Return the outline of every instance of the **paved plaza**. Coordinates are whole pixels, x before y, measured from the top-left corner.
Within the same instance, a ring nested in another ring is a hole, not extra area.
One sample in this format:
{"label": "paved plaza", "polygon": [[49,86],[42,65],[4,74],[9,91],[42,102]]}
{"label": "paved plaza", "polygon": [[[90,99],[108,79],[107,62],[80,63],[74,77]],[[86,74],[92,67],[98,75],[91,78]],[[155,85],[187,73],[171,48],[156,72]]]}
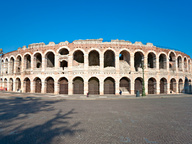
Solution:
{"label": "paved plaza", "polygon": [[192,143],[192,95],[167,98],[168,97],[144,98],[108,99],[88,99],[76,100],[52,98],[53,99],[43,99],[36,97],[27,97],[22,98],[18,95],[13,97],[5,98],[8,95],[12,95],[9,93],[0,93],[0,143],[3,144],[77,144],[124,144],[128,143],[135,144],[168,144],[166,143],[175,144],[188,144]]}

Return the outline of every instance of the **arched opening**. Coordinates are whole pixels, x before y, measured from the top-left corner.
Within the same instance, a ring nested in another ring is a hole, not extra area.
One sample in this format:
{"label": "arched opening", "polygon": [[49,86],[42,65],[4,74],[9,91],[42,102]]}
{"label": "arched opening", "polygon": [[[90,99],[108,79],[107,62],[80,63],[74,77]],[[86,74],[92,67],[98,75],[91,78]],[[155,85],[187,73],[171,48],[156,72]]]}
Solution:
{"label": "arched opening", "polygon": [[139,91],[141,95],[143,86],[142,83],[143,83],[143,79],[139,77],[135,79],[135,95],[137,91]]}
{"label": "arched opening", "polygon": [[129,79],[125,77],[124,77],[120,79],[120,84],[119,88],[122,92],[122,94],[125,93],[126,95],[126,93],[130,94],[130,83],[131,85],[130,79]]}
{"label": "arched opening", "polygon": [[161,54],[159,57],[159,69],[166,69],[167,67],[167,62],[166,55],[165,54]]}
{"label": "arched opening", "polygon": [[178,69],[180,71],[182,71],[182,59],[180,55],[177,59]]}
{"label": "arched opening", "polygon": [[36,68],[42,68],[42,57],[40,53],[36,53],[34,56],[35,69]]}
{"label": "arched opening", "polygon": [[104,94],[115,94],[115,80],[113,78],[109,77],[105,79],[104,82]]}
{"label": "arched opening", "polygon": [[170,82],[170,93],[175,92],[176,92],[176,81],[173,77]]}
{"label": "arched opening", "polygon": [[65,48],[63,48],[59,50],[59,54],[62,55],[68,55],[69,53],[69,51]]}
{"label": "arched opening", "polygon": [[126,70],[130,69],[130,53],[128,51],[124,50],[120,52],[119,57],[119,67],[121,71],[128,71]]}
{"label": "arched opening", "polygon": [[144,61],[144,57],[143,53],[139,52],[136,52],[134,55],[134,66],[136,71],[139,71],[139,68],[142,68],[142,65]]}
{"label": "arched opening", "polygon": [[76,77],[75,79],[74,77],[73,84],[73,94],[84,94],[84,82],[82,78],[80,77]]}
{"label": "arched opening", "polygon": [[26,69],[30,69],[31,67],[31,57],[28,53],[27,56],[26,54],[24,58],[25,62],[25,67]]}
{"label": "arched opening", "polygon": [[185,79],[184,87],[184,91],[185,93],[189,93],[189,81],[187,77]]}
{"label": "arched opening", "polygon": [[6,59],[4,64],[5,68],[5,74],[8,74],[8,59]]}
{"label": "arched opening", "polygon": [[16,87],[16,91],[20,91],[21,87],[21,80],[18,78],[16,78],[16,82],[15,83]]}
{"label": "arched opening", "polygon": [[156,94],[156,79],[154,78],[150,78],[148,81],[148,94]]}
{"label": "arched opening", "polygon": [[64,70],[65,67],[68,67],[68,62],[64,60],[60,62],[60,67]]}
{"label": "arched opening", "polygon": [[99,66],[100,64],[99,57],[99,53],[95,50],[94,50],[90,52],[89,55],[89,66]]}
{"label": "arched opening", "polygon": [[187,69],[187,60],[188,59],[184,58],[184,70],[186,73]]}
{"label": "arched opening", "polygon": [[176,62],[175,58],[176,60],[175,55],[172,51],[169,55],[169,70],[171,70],[175,71],[176,69],[176,64],[174,63]]}
{"label": "arched opening", "polygon": [[179,79],[178,90],[179,93],[183,93],[183,87],[184,83],[183,85],[183,80],[181,79]]}
{"label": "arched opening", "polygon": [[7,89],[7,79],[5,77],[4,82],[4,89]]}
{"label": "arched opening", "polygon": [[148,55],[148,68],[156,68],[156,55],[154,53],[150,52]]}
{"label": "arched opening", "polygon": [[3,86],[3,79],[1,77],[0,82],[0,88],[4,87]]}
{"label": "arched opening", "polygon": [[41,79],[39,78],[35,78],[34,82],[35,80],[35,93],[41,93],[42,85]]}
{"label": "arched opening", "polygon": [[99,82],[98,78],[94,77],[93,77],[89,79],[88,84],[88,88],[89,94],[98,95],[99,95]]}
{"label": "arched opening", "polygon": [[28,93],[31,91],[31,84],[29,83],[31,83],[29,78],[25,78],[24,82],[25,86],[25,92]]}
{"label": "arched opening", "polygon": [[14,79],[10,78],[9,85],[9,90],[12,91],[13,91],[13,80]]}
{"label": "arched opening", "polygon": [[68,94],[68,80],[67,79],[63,77],[64,78],[60,78],[59,81],[59,94]]}
{"label": "arched opening", "polygon": [[5,61],[1,60],[1,66],[0,64],[1,68],[0,66],[1,70],[1,74],[4,74],[4,62]]}
{"label": "arched opening", "polygon": [[55,54],[52,52],[48,52],[46,55],[47,63],[47,67],[52,68],[50,67],[55,67]]}
{"label": "arched opening", "polygon": [[160,81],[160,94],[167,94],[167,80],[164,78],[163,77]]}
{"label": "arched opening", "polygon": [[10,73],[13,74],[14,72],[14,61],[15,61],[13,57],[11,57],[10,62]]}
{"label": "arched opening", "polygon": [[54,79],[52,77],[48,77],[46,80],[46,93],[54,93]]}
{"label": "arched opening", "polygon": [[16,72],[19,73],[21,72],[21,65],[22,67],[21,62],[22,64],[21,56],[18,56],[16,62]]}
{"label": "arched opening", "polygon": [[83,67],[84,65],[84,55],[82,51],[78,50],[74,52],[73,57],[73,66]]}
{"label": "arched opening", "polygon": [[107,67],[115,67],[115,55],[113,51],[111,50],[107,50],[104,54],[104,68]]}

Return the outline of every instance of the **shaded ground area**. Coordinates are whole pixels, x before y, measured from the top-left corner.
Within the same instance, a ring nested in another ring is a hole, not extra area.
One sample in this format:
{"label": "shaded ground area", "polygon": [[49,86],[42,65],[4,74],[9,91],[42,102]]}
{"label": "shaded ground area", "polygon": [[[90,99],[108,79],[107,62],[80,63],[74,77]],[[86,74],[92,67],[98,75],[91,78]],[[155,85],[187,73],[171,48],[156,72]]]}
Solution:
{"label": "shaded ground area", "polygon": [[143,143],[172,143],[185,144],[192,143],[192,97],[185,97],[181,98],[167,98],[145,99],[106,100],[94,100],[90,101],[84,100],[52,100],[11,98],[13,99],[0,99],[0,143],[5,144],[10,143],[12,144],[17,143],[40,144],[71,143],[91,144],[98,143],[112,143],[116,144],[121,143],[136,143],[134,144]]}

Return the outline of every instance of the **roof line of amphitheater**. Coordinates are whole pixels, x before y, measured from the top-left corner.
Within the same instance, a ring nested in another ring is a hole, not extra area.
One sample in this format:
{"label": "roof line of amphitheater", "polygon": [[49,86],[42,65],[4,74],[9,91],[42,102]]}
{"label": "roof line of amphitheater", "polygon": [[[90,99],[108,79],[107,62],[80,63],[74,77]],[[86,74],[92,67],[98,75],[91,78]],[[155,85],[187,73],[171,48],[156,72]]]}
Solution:
{"label": "roof line of amphitheater", "polygon": [[75,40],[72,42],[71,43],[67,41],[63,42],[59,42],[57,45],[55,42],[50,42],[46,45],[44,42],[36,43],[29,44],[28,47],[24,45],[23,47],[20,47],[16,50],[6,53],[5,52],[5,56],[7,54],[11,54],[9,53],[15,52],[22,49],[23,50],[27,49],[36,48],[52,46],[60,45],[61,47],[63,46],[67,46],[72,44],[73,45],[82,45],[86,44],[95,45],[117,45],[115,46],[120,45],[127,45],[127,46],[131,45],[136,46],[142,48],[142,47],[146,47],[165,50],[169,50],[173,51],[178,52],[181,54],[183,54],[191,59],[191,57],[185,53],[179,50],[176,50],[172,48],[165,48],[164,46],[164,48],[156,46],[153,45],[153,43],[149,43],[149,42],[145,44],[144,44],[141,42],[135,41],[137,42],[133,43],[129,41],[124,40],[120,40],[116,39],[117,40],[111,40],[110,42],[106,41],[104,42],[102,38],[98,38],[100,39],[92,39],[80,40],[82,39],[78,40]]}

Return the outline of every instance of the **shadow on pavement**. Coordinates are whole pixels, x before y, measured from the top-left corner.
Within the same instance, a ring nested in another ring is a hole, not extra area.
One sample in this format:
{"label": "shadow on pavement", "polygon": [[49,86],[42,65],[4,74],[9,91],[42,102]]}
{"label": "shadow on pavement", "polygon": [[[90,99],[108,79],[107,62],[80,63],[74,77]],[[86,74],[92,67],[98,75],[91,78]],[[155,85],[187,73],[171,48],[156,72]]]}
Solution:
{"label": "shadow on pavement", "polygon": [[[53,104],[61,101],[55,101],[35,100],[13,99],[0,99],[0,143],[3,144],[45,144],[53,143],[53,141],[60,142],[61,138],[66,136],[66,135],[70,136],[74,136],[77,132],[79,133],[85,131],[77,127],[82,123],[78,122],[70,122],[73,118],[72,116],[77,113],[73,108],[67,112],[62,112],[62,110],[55,110]],[[52,111],[51,115],[42,120],[41,112],[49,114]],[[64,143],[64,139],[62,139],[62,143]],[[35,118],[30,119],[31,116]]]}

